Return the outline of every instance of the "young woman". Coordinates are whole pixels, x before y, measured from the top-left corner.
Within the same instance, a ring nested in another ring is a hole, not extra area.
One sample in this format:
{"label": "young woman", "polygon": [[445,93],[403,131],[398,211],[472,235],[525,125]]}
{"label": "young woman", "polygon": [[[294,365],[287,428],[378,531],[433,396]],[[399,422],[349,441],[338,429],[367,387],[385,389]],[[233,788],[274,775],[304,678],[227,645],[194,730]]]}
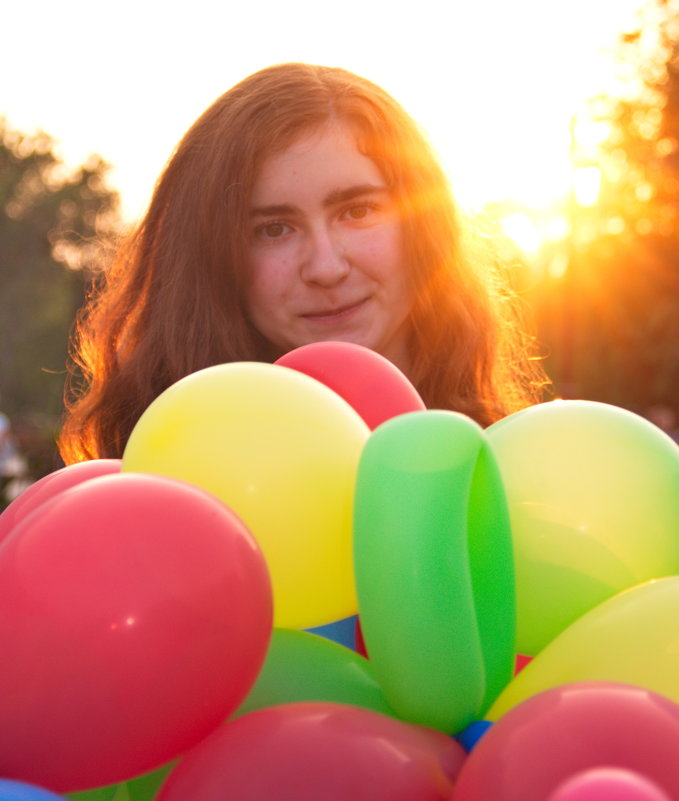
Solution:
{"label": "young woman", "polygon": [[247,78],[221,96],[188,130],[158,182],[146,216],[117,252],[99,287],[80,316],[73,346],[74,372],[67,388],[67,413],[59,445],[65,462],[121,456],[128,436],[144,409],[168,386],[189,373],[213,364],[239,360],[272,361],[291,348],[317,340],[345,340],[370,347],[393,361],[410,378],[429,407],[461,411],[484,425],[538,400],[543,377],[529,350],[530,341],[519,322],[515,300],[490,259],[470,252],[445,175],[421,130],[393,98],[375,84],[342,69],[294,63],[269,67]]}

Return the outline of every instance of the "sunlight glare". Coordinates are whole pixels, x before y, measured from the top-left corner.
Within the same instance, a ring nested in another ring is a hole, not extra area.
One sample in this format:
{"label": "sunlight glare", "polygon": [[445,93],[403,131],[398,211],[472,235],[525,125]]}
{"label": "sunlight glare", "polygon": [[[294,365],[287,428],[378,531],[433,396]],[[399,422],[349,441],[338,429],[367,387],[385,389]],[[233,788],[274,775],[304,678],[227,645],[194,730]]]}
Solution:
{"label": "sunlight glare", "polygon": [[[41,24],[36,30],[32,4],[9,4],[7,30],[31,30],[36,56],[35,69],[19,72],[15,66],[25,62],[25,41],[9,36],[0,50],[0,69],[11,78],[3,88],[2,108],[20,129],[43,128],[51,133],[69,166],[80,163],[89,152],[99,152],[113,166],[108,179],[122,193],[123,216],[132,222],[144,212],[157,177],[185,130],[208,105],[231,85],[262,66],[290,60],[344,66],[386,87],[430,134],[449,172],[457,199],[466,209],[508,199],[543,210],[571,189],[572,147],[570,121],[587,100],[615,84],[611,53],[621,30],[633,30],[642,0],[578,0],[557,4],[526,0],[450,4],[446,8],[427,0],[413,14],[411,8],[349,0],[330,26],[322,20],[314,0],[292,0],[290,18],[308,23],[262,29],[259,5],[243,4],[233,11],[232,29],[239,32],[225,49],[223,25],[215,24],[215,5],[205,0],[194,0],[191,16],[158,1],[121,0],[97,29],[100,50],[121,56],[100,61],[96,70],[85,69],[78,48],[62,48],[55,59],[56,41],[87,40],[96,12],[86,0],[71,0],[65,5],[43,3]],[[607,134],[603,125],[583,122],[576,139],[582,147],[594,146]],[[385,15],[389,16],[392,37],[382,37]],[[164,36],[150,36],[162,18]],[[320,24],[316,35],[310,36],[308,24]],[[181,40],[183,58],[177,59],[176,42]],[[404,41],[413,57],[404,57]],[[640,122],[652,128],[653,118]]]}
{"label": "sunlight glare", "polygon": [[574,170],[573,177],[573,194],[578,204],[584,207],[590,207],[596,204],[599,197],[601,188],[601,173],[599,168],[595,164],[583,167],[579,167]]}
{"label": "sunlight glare", "polygon": [[611,135],[612,130],[610,122],[606,120],[589,119],[584,117],[578,117],[575,122],[573,131],[575,142],[582,147],[595,149],[605,142],[607,138]]}
{"label": "sunlight glare", "polygon": [[551,277],[555,279],[559,279],[563,277],[568,269],[569,261],[567,255],[561,251],[555,255],[548,266],[548,272]]}
{"label": "sunlight glare", "polygon": [[616,236],[621,234],[625,228],[625,222],[623,218],[618,216],[616,216],[609,219],[606,224],[606,233]]}
{"label": "sunlight glare", "polygon": [[524,253],[530,255],[536,253],[540,247],[541,243],[541,239],[536,226],[532,219],[526,214],[518,212],[501,218],[500,223],[503,230],[521,249]]}
{"label": "sunlight glare", "polygon": [[566,239],[570,235],[571,229],[570,222],[563,216],[557,214],[550,217],[543,229],[543,234],[546,240],[556,242]]}

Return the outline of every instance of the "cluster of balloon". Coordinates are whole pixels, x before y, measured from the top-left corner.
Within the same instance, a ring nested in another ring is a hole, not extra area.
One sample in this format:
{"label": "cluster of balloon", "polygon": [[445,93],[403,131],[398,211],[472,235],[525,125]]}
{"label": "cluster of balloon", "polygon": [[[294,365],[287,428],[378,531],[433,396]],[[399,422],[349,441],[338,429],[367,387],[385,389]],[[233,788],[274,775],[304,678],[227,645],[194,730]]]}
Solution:
{"label": "cluster of balloon", "polygon": [[[350,343],[322,342],[296,349],[272,364],[244,362],[206,368],[175,383],[150,405],[133,430],[122,460],[99,460],[58,470],[25,492],[0,518],[0,687],[0,801],[52,801],[54,791],[77,801],[260,800],[283,794],[297,798],[446,801],[664,801],[679,797],[679,773],[673,757],[679,737],[679,667],[672,620],[679,598],[679,447],[639,416],[605,404],[574,400],[542,404],[510,416],[485,431],[464,415],[428,409],[403,373],[376,353]],[[360,611],[358,638],[369,658],[311,631],[344,640]],[[530,663],[514,676],[517,649]]]}
{"label": "cluster of balloon", "polygon": [[[56,471],[31,487],[2,515],[0,569],[0,635],[6,657],[0,667],[0,774],[12,783],[12,792],[67,792],[71,798],[93,801],[151,798],[174,760],[225,721],[246,697],[263,663],[272,634],[272,595],[277,625],[291,628],[275,629],[266,669],[244,707],[268,704],[266,684],[278,658],[294,662],[322,660],[328,695],[353,705],[343,714],[345,738],[352,725],[363,740],[401,737],[401,766],[421,760],[457,766],[463,751],[447,737],[413,734],[394,716],[365,659],[333,643],[294,629],[333,622],[357,611],[352,546],[354,484],[359,457],[376,419],[373,386],[361,407],[370,424],[342,397],[340,384],[332,389],[303,371],[332,350],[332,345],[294,367],[246,363],[219,366],[191,375],[159,397],[138,421],[122,460],[95,460]],[[384,416],[425,408],[414,389],[390,363],[358,346],[362,360],[381,372]],[[350,393],[350,378],[362,361],[354,361],[335,373]],[[280,686],[280,676],[271,690],[288,703],[290,690]],[[448,786],[451,780],[439,771],[430,786]],[[285,656],[285,645],[293,637],[292,656]],[[374,781],[366,792],[377,799]]]}

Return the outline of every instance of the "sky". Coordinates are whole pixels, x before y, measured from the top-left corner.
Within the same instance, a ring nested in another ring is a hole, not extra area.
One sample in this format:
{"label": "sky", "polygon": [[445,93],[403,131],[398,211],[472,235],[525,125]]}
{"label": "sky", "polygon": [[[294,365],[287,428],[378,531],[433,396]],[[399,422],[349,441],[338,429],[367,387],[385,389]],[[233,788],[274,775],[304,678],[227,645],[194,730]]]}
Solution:
{"label": "sky", "polygon": [[83,0],[38,1],[31,3],[12,2],[3,11],[3,41],[0,50],[0,113],[12,127],[29,133],[42,128],[56,140],[58,153],[72,166],[96,152],[112,165],[109,184],[120,192],[124,216],[131,222],[142,215],[158,175],[186,129],[225,90],[255,70],[284,61],[304,61],[345,67],[375,81],[392,93],[427,131],[446,166],[461,205],[471,208],[491,200],[513,199],[537,206],[565,192],[569,181],[570,122],[592,95],[609,85],[614,75],[610,51],[621,31],[632,29],[641,0],[560,0],[342,0],[341,4],[314,0],[238,0],[193,0],[183,3],[121,0],[105,5]]}

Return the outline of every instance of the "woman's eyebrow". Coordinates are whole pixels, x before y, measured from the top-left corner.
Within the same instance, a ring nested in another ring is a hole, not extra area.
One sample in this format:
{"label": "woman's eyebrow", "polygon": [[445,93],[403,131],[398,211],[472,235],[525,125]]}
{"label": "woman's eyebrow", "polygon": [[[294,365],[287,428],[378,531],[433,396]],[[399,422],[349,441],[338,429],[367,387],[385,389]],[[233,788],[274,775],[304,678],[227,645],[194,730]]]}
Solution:
{"label": "woman's eyebrow", "polygon": [[[341,189],[332,190],[323,200],[323,206],[328,207],[348,201],[364,195],[386,193],[389,191],[387,185],[370,184],[369,183],[356,185]],[[299,212],[298,208],[291,204],[272,204],[270,205],[254,207],[251,211],[251,217],[268,217],[293,215]]]}
{"label": "woman's eyebrow", "polygon": [[253,208],[250,213],[251,217],[266,217],[290,215],[295,213],[299,210],[294,206],[287,204],[274,204],[272,205],[262,206]]}
{"label": "woman's eyebrow", "polygon": [[374,184],[360,184],[342,189],[332,190],[324,199],[323,206],[331,206],[340,203],[346,202],[362,195],[388,192],[387,186]]}

